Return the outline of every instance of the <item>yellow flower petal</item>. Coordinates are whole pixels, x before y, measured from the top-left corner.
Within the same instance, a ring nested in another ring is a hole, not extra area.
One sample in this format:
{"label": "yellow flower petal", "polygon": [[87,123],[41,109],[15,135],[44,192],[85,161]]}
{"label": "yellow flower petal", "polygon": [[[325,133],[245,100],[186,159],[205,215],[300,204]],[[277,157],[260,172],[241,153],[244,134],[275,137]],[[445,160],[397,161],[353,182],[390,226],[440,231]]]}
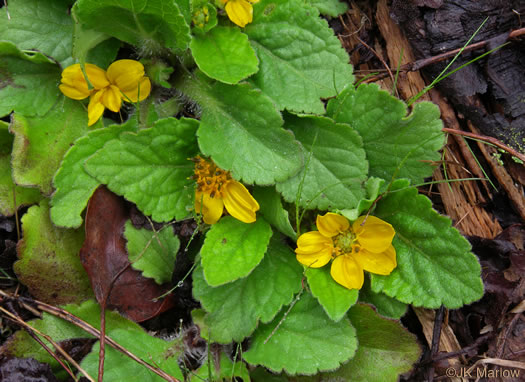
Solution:
{"label": "yellow flower petal", "polygon": [[201,213],[206,224],[214,224],[219,220],[223,213],[224,205],[222,199],[217,197],[211,198],[209,194],[196,191],[195,200],[195,209],[197,213]]}
{"label": "yellow flower petal", "polygon": [[247,24],[252,22],[253,15],[253,11],[252,6],[249,1],[243,0],[229,0],[226,4],[225,9],[228,16],[230,20],[238,26],[243,27]]}
{"label": "yellow flower petal", "polygon": [[344,217],[338,214],[328,212],[323,216],[317,215],[316,225],[318,229],[324,236],[328,237],[332,237],[342,232],[346,231],[349,227],[349,221]]}
{"label": "yellow flower petal", "polygon": [[138,86],[130,90],[126,91],[121,89],[125,96],[123,101],[130,102],[134,102],[141,101],[148,97],[151,91],[151,83],[148,77],[143,77],[140,81]]}
{"label": "yellow flower petal", "polygon": [[362,247],[368,251],[376,253],[384,252],[391,245],[395,232],[394,228],[388,223],[374,216],[361,216],[353,223],[352,228],[357,238],[357,240]]}
{"label": "yellow flower petal", "polygon": [[144,76],[144,66],[139,62],[134,60],[124,59],[122,60],[118,60],[114,62],[108,67],[107,76],[110,82],[124,92],[136,90],[140,82]]}
{"label": "yellow flower petal", "polygon": [[91,91],[88,90],[86,85],[86,89],[74,87],[63,84],[59,84],[59,88],[62,93],[69,98],[76,100],[81,100],[86,98],[90,95]]}
{"label": "yellow flower petal", "polygon": [[243,184],[233,180],[226,184],[223,188],[222,192],[224,205],[227,211],[235,218],[245,223],[251,223],[256,221],[256,211],[259,210],[259,205]]}
{"label": "yellow flower petal", "polygon": [[[62,92],[68,97],[77,100],[86,98],[91,94],[93,90],[88,89],[88,86],[81,68],[80,64],[74,64],[64,69],[62,73],[61,84],[59,87]],[[85,68],[86,74],[94,88],[95,89],[101,89],[109,84],[104,70],[93,64],[85,64]]]}
{"label": "yellow flower petal", "polygon": [[358,253],[353,253],[353,256],[357,262],[361,265],[363,269],[369,272],[381,275],[389,275],[397,265],[396,258],[396,252],[394,247],[390,245],[385,252],[377,253],[370,252],[365,249],[360,250]]}
{"label": "yellow flower petal", "polygon": [[104,93],[104,89],[97,91],[91,95],[90,100],[88,107],[88,126],[90,126],[97,122],[103,114],[105,109],[104,105],[102,104],[101,99]]}
{"label": "yellow flower petal", "polygon": [[302,264],[314,268],[318,268],[327,264],[332,259],[333,245],[332,240],[322,235],[317,231],[312,231],[301,235],[298,239],[297,243],[297,247],[295,251],[297,260]]}
{"label": "yellow flower petal", "polygon": [[101,102],[105,107],[114,112],[118,112],[120,109],[122,100],[120,91],[115,85],[111,85],[106,88],[102,90],[103,94],[101,98]]}
{"label": "yellow flower petal", "polygon": [[296,254],[296,259],[302,264],[308,267],[313,268],[318,268],[322,267],[328,263],[332,257],[332,253],[328,248],[316,254]]}
{"label": "yellow flower petal", "polygon": [[361,289],[364,281],[364,273],[359,263],[354,260],[350,255],[341,255],[336,257],[332,263],[331,270],[331,275],[334,280],[338,283],[349,289]]}
{"label": "yellow flower petal", "polygon": [[314,254],[323,251],[328,247],[332,253],[333,247],[333,243],[331,239],[324,236],[318,231],[310,231],[299,236],[297,243],[297,249],[294,251],[299,254]]}

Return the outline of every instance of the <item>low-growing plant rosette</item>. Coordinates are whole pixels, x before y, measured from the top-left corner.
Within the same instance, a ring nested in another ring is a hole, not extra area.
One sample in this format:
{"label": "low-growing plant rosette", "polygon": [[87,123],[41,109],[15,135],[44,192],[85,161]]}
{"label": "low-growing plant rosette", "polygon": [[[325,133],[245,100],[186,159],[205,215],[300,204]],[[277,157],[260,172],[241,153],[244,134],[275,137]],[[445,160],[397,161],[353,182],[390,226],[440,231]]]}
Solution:
{"label": "low-growing plant rosette", "polygon": [[[355,85],[349,57],[323,16],[337,16],[348,8],[338,1],[262,0],[173,1],[155,0],[136,2],[77,0],[70,10],[63,1],[10,0],[8,19],[5,7],[0,10],[1,60],[0,116],[10,116],[10,123],[0,122],[0,165],[7,175],[1,178],[0,213],[14,215],[13,190],[19,205],[31,206],[21,220],[24,245],[18,245],[17,275],[35,297],[50,303],[83,303],[69,310],[88,320],[99,316],[90,286],[77,254],[85,239],[85,208],[96,189],[102,184],[146,216],[155,230],[138,229],[128,217],[121,228],[132,269],[157,285],[173,282],[175,289],[192,281],[192,294],[202,307],[191,314],[203,337],[227,351],[231,343],[248,343],[233,362],[220,350],[221,359],[203,363],[199,370],[181,370],[176,360],[183,355],[181,347],[143,332],[137,325],[112,312],[107,333],[178,378],[239,378],[256,381],[296,378],[307,381],[337,379],[397,381],[399,374],[409,371],[421,352],[417,339],[398,321],[408,306],[455,309],[480,299],[483,294],[479,263],[468,242],[416,187],[434,172],[444,140],[438,106],[424,101],[410,107],[375,84]],[[30,338],[18,333],[9,346],[13,355],[33,357],[59,368],[57,362],[34,348]],[[140,374],[136,365],[109,351],[105,370],[118,370],[122,375],[104,375],[112,381]],[[81,336],[77,330],[46,316],[34,325],[46,330],[60,325],[60,341]],[[170,226],[190,223],[197,226],[186,246]],[[80,365],[96,374],[97,344]],[[193,265],[183,280],[172,280],[173,267]],[[122,112],[122,102],[129,103],[119,118],[105,111]],[[77,291],[53,301],[61,290]],[[221,365],[222,370],[209,370],[209,365]]]}

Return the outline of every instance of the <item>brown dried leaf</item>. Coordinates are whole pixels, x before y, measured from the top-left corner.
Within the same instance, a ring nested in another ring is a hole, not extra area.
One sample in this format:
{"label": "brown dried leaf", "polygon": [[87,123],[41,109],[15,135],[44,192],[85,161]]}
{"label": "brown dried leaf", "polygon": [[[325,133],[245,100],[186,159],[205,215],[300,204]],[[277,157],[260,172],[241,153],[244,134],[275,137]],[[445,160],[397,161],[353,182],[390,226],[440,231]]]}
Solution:
{"label": "brown dried leaf", "polygon": [[167,286],[159,286],[151,279],[143,277],[140,272],[131,268],[126,249],[126,242],[123,236],[124,223],[130,218],[129,208],[123,198],[117,196],[104,187],[99,187],[95,192],[89,202],[86,217],[86,239],[80,253],[81,261],[89,276],[97,300],[102,307],[115,309],[130,319],[139,322],[152,318],[174,305],[171,296],[158,300],[154,300],[167,291]]}

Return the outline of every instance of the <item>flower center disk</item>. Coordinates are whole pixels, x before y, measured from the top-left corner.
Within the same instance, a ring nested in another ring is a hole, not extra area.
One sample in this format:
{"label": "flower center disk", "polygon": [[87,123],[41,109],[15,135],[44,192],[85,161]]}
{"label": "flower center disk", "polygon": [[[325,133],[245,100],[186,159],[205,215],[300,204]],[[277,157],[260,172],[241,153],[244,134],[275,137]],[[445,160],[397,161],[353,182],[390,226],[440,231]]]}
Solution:
{"label": "flower center disk", "polygon": [[343,254],[349,254],[353,252],[358,252],[359,246],[356,239],[356,235],[352,231],[348,230],[348,231],[343,232],[334,237],[333,241],[336,248],[336,256]]}
{"label": "flower center disk", "polygon": [[199,156],[194,159],[195,163],[194,173],[196,178],[197,187],[198,191],[209,194],[212,198],[216,196],[218,197],[222,197],[222,188],[232,180],[231,176],[228,171],[223,170],[218,167],[212,162],[206,160]]}

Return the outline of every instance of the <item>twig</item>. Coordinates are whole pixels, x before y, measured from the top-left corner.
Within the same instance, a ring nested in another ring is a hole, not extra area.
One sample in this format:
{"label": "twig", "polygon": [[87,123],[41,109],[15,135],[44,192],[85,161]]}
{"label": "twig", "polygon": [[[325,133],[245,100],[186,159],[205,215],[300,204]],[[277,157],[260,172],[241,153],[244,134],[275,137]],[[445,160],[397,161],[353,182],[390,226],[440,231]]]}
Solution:
{"label": "twig", "polygon": [[[395,79],[393,74],[391,70],[388,65],[380,55],[373,49],[361,39],[357,36],[355,36],[358,41],[362,44],[368,49],[378,58],[385,68],[393,83],[395,83]],[[383,76],[386,77],[386,76],[387,75]]]}
{"label": "twig", "polygon": [[[60,308],[35,300],[13,296],[1,290],[0,291],[0,296],[18,299],[22,307],[27,308],[32,306],[22,301],[24,300],[36,304],[36,308],[42,311],[63,319],[86,331],[89,334],[96,338],[100,338],[100,331],[92,326],[88,323],[74,315]],[[182,382],[176,378],[171,376],[162,370],[149,364],[126,349],[106,335],[105,338],[106,343],[118,351],[119,351],[167,381],[172,382]]]}
{"label": "twig", "polygon": [[104,367],[105,355],[106,324],[105,317],[106,310],[105,309],[105,304],[103,307],[101,304],[100,309],[101,314],[100,317],[100,326],[101,328],[99,340],[99,354],[98,377],[98,382],[103,382]]}
{"label": "twig", "polygon": [[54,341],[47,335],[34,328],[19,317],[10,312],[2,307],[0,307],[0,311],[1,311],[9,317],[14,320],[25,328],[35,333],[36,333],[44,338],[53,345],[58,352],[69,362],[75,366],[90,382],[95,382],[93,378],[82,368],[78,364],[73,358]]}
{"label": "twig", "polygon": [[[440,308],[437,312],[435,317],[433,331],[431,347],[429,357],[429,359],[433,359],[437,352],[438,354],[441,335],[441,332],[444,314],[445,309],[442,304]],[[431,364],[427,372],[427,377],[426,381],[432,382],[434,378],[434,366],[435,365]]]}
{"label": "twig", "polygon": [[[414,62],[405,64],[400,67],[400,71],[409,72],[417,71],[427,66],[446,60],[455,56],[461,49],[461,48],[430,57],[418,60]],[[464,52],[481,49],[488,45],[492,39],[488,39],[467,46],[462,50]],[[388,70],[389,73],[380,73],[365,80],[362,82],[368,83],[380,80],[390,75],[391,71]],[[510,32],[505,41],[525,34],[525,28],[519,28],[521,29],[514,30]]]}
{"label": "twig", "polygon": [[78,379],[73,373],[68,366],[64,364],[64,363],[58,356],[55,352],[54,352],[30,329],[26,327],[25,329],[30,336],[59,363],[62,367],[71,377],[75,382],[78,382]]}
{"label": "twig", "polygon": [[443,132],[460,135],[487,142],[496,146],[508,152],[508,153],[524,162],[525,162],[525,155],[520,153],[513,149],[507,146],[500,141],[495,138],[487,136],[484,136],[473,133],[455,129],[447,128],[442,128]]}

